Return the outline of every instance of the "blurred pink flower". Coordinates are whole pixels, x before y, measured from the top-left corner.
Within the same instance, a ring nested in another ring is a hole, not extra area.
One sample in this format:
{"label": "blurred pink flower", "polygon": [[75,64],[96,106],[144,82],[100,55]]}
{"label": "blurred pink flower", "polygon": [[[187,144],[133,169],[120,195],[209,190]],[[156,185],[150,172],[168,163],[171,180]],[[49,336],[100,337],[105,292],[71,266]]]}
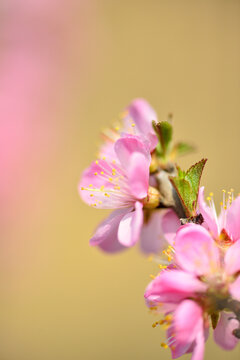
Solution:
{"label": "blurred pink flower", "polygon": [[224,257],[222,251],[205,228],[199,225],[191,224],[181,227],[176,235],[174,248],[175,254],[174,263],[159,274],[147,287],[145,294],[147,305],[160,312],[164,311],[167,317],[163,322],[169,326],[167,344],[163,344],[164,347],[170,346],[172,353],[172,357],[176,358],[188,352],[193,352],[192,359],[197,360],[202,360],[204,355],[204,343],[207,337],[207,331],[209,327],[209,316],[216,317],[221,311],[221,317],[214,332],[214,340],[224,349],[233,349],[239,341],[240,337],[240,261],[240,240],[229,247]]}
{"label": "blurred pink flower", "polygon": [[94,34],[94,1],[90,3],[73,0],[69,2],[60,2],[56,0],[4,0],[1,5],[1,58],[0,71],[1,75],[0,88],[0,167],[1,171],[0,182],[1,230],[4,226],[9,231],[9,221],[20,222],[33,215],[35,205],[40,212],[48,206],[36,205],[38,201],[42,201],[41,190],[43,186],[42,182],[50,176],[51,163],[59,150],[59,144],[62,139],[62,117],[63,107],[67,106],[69,100],[66,96],[66,91],[74,72],[75,76],[81,74],[81,85],[85,75],[89,60],[90,37]]}

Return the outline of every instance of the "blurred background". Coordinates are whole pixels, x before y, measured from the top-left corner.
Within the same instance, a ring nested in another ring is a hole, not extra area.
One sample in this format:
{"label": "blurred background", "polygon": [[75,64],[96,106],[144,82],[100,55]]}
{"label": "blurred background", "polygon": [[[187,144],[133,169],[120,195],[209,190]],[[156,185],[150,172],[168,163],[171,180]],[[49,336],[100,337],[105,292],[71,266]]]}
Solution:
{"label": "blurred background", "polygon": [[[221,200],[221,190],[232,188],[240,192],[239,134],[240,127],[240,0],[157,0],[139,1],[90,0],[2,0],[0,7],[0,197],[0,275],[0,360],[43,360],[160,359],[170,359],[170,352],[161,348],[160,344],[164,339],[164,334],[159,328],[153,329],[151,325],[155,320],[144,305],[143,292],[150,279],[148,275],[158,268],[142,256],[137,248],[111,257],[88,245],[89,238],[99,221],[106,216],[106,212],[89,208],[81,202],[77,192],[77,183],[84,168],[95,158],[101,129],[108,126],[134,97],[145,97],[157,111],[160,120],[166,119],[168,113],[172,111],[176,140],[187,140],[198,145],[198,151],[178,161],[184,169],[203,157],[209,157],[203,179],[206,189],[214,192],[217,203]],[[240,346],[230,354],[221,350],[211,340],[207,342],[206,359],[219,358],[239,359]]]}

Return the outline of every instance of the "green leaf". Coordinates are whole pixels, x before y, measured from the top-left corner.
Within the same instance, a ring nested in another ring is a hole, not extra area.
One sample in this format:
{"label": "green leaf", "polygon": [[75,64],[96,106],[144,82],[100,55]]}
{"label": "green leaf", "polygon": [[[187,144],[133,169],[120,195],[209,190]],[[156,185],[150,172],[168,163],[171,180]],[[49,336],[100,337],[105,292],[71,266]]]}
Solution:
{"label": "green leaf", "polygon": [[172,153],[176,154],[176,156],[181,156],[191,152],[195,151],[195,147],[193,145],[183,142],[178,142],[180,143],[176,143],[173,148]]}
{"label": "green leaf", "polygon": [[154,120],[152,124],[160,142],[162,151],[162,155],[165,156],[169,149],[170,143],[171,145],[173,129],[171,124],[167,121],[158,122],[157,124]]}
{"label": "green leaf", "polygon": [[191,217],[196,215],[196,209],[200,182],[203,170],[206,163],[207,159],[202,159],[202,160],[190,167],[186,172],[177,167],[178,173],[177,177],[170,177],[170,180],[178,195],[181,201],[185,211],[187,217]]}

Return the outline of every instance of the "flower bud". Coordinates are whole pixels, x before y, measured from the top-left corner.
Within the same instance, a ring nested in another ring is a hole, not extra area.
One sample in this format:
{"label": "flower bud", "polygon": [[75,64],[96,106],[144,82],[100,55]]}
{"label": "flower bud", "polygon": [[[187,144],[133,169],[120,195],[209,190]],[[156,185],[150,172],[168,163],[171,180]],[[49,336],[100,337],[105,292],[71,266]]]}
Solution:
{"label": "flower bud", "polygon": [[155,188],[151,186],[149,186],[148,190],[148,194],[146,198],[143,201],[144,208],[152,209],[158,207],[158,206],[160,202],[160,195],[159,191]]}

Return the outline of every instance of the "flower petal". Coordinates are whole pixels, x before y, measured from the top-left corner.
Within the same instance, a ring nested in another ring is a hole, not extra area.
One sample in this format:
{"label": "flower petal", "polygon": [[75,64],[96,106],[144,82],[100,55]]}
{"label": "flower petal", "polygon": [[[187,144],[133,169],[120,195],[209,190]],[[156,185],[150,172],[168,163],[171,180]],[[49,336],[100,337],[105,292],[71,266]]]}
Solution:
{"label": "flower petal", "polygon": [[118,231],[118,238],[120,243],[125,246],[128,247],[135,245],[139,238],[143,222],[143,214],[142,207],[143,207],[142,203],[136,201],[135,206],[135,210],[125,215],[120,222],[120,223]]}
{"label": "flower petal", "polygon": [[191,360],[203,360],[204,358],[205,342],[204,333],[202,329],[201,331],[199,331],[196,337],[196,341],[192,356]]}
{"label": "flower petal", "polygon": [[203,227],[199,225],[194,224],[190,224],[181,227],[176,236],[175,242],[176,258],[177,263],[185,270],[192,273],[196,275],[202,275],[211,273],[216,271],[219,265],[219,254],[218,249],[211,237],[208,231]]}
{"label": "flower petal", "polygon": [[201,307],[195,302],[191,300],[183,300],[174,313],[174,318],[173,322],[175,331],[176,332],[175,337],[177,342],[184,344],[188,344],[193,342],[196,338],[199,332],[203,332],[203,312]]}
{"label": "flower petal", "polygon": [[129,160],[128,161],[129,164],[128,169],[128,174],[129,184],[130,190],[133,196],[137,199],[143,199],[147,196],[149,183],[149,162],[145,155],[144,155],[140,153],[136,152],[131,155]]}
{"label": "flower petal", "polygon": [[240,239],[240,221],[239,223],[240,215],[240,197],[238,196],[232,203],[230,207],[225,211],[227,211],[226,218],[226,229],[228,233],[233,239],[235,241],[239,239]]}
{"label": "flower petal", "polygon": [[165,237],[170,244],[173,245],[174,240],[178,229],[179,229],[180,225],[180,221],[178,217],[174,211],[172,210],[168,210],[162,218],[161,225],[162,223],[162,229]]}
{"label": "flower petal", "polygon": [[167,329],[167,334],[168,338],[170,338],[172,342],[172,345],[170,345],[171,352],[172,354],[172,358],[175,359],[180,357],[189,351],[189,349],[192,345],[192,343],[183,344],[173,340],[175,336],[175,331],[174,326],[170,326],[168,330]]}
{"label": "flower petal", "polygon": [[199,280],[193,275],[189,273],[179,270],[166,270],[161,272],[159,276],[150,283],[147,288],[145,294],[145,298],[157,296],[159,302],[177,303],[182,300],[189,297],[193,296],[195,293],[204,292],[206,291],[207,287],[204,283]]}
{"label": "flower petal", "polygon": [[213,210],[205,203],[204,196],[204,187],[201,187],[199,190],[198,201],[198,206],[199,210],[202,215],[204,219],[204,224],[206,223],[208,228],[215,238],[216,237],[217,237],[219,233],[218,222],[217,218],[215,217],[214,210]]}
{"label": "flower petal", "polygon": [[[115,164],[113,169],[113,164],[109,161],[100,159],[92,163],[84,172],[81,180],[78,187],[79,193],[83,201],[85,201],[88,205],[93,206],[96,208],[115,209],[113,208],[127,207],[132,203],[132,197],[128,190],[126,182],[126,177],[123,171],[119,166]],[[122,184],[123,182],[124,194],[116,181],[115,182],[115,178],[123,177]],[[112,174],[114,170],[114,177]]]}
{"label": "flower petal", "polygon": [[228,275],[232,275],[240,271],[240,260],[239,262],[240,256],[240,240],[239,240],[229,247],[227,251],[224,259],[225,263],[225,269]]}
{"label": "flower petal", "polygon": [[129,170],[129,159],[131,155],[135,152],[137,152],[141,153],[146,156],[146,157],[149,161],[149,165],[150,164],[151,158],[150,153],[144,142],[137,136],[129,135],[125,134],[122,138],[118,139],[115,144],[115,151],[118,158],[121,164],[125,169]]}
{"label": "flower petal", "polygon": [[230,313],[222,312],[221,315],[220,319],[216,328],[214,332],[214,339],[216,343],[224,349],[227,350],[232,350],[236,346],[239,341],[232,333],[234,329],[238,328],[239,323],[236,319],[232,319],[230,318],[234,318],[234,314]]}
{"label": "flower petal", "polygon": [[153,129],[152,124],[153,120],[157,122],[157,114],[147,101],[143,99],[139,98],[132,101],[127,109],[129,113],[124,120],[125,126],[129,128],[133,122],[136,126],[137,133],[142,135],[146,137],[150,141],[151,147],[151,152],[156,146],[158,141]]}
{"label": "flower petal", "polygon": [[131,207],[130,209],[124,209],[116,210],[110,214],[110,216],[101,223],[98,227],[95,233],[91,239],[90,240],[90,245],[93,246],[98,246],[103,250],[107,252],[116,252],[124,249],[123,245],[119,243],[117,233],[118,235],[118,230],[119,224],[122,219],[126,214],[127,212],[131,211]]}
{"label": "flower petal", "polygon": [[238,276],[236,280],[229,286],[229,290],[233,298],[239,301],[240,301],[240,276]]}
{"label": "flower petal", "polygon": [[162,217],[165,213],[165,210],[161,209],[162,210],[157,210],[149,211],[149,215],[148,213],[149,218],[144,222],[143,227],[141,233],[141,247],[142,251],[149,254],[152,253],[156,253],[156,254],[165,249],[168,245],[168,244],[164,237],[162,230],[161,221]]}

